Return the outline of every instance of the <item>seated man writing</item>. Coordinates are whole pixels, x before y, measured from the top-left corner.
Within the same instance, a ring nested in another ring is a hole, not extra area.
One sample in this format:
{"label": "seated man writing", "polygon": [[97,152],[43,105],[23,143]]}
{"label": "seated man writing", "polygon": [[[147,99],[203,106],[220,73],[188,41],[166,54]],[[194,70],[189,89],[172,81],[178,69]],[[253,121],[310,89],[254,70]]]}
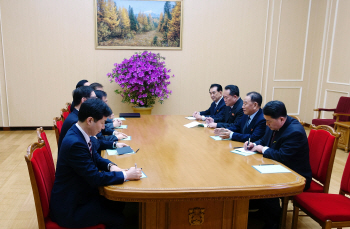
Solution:
{"label": "seated man writing", "polygon": [[260,93],[254,92],[249,92],[246,96],[243,101],[243,106],[242,106],[244,114],[242,117],[241,121],[226,129],[224,128],[217,128],[214,130],[214,134],[219,136],[224,139],[230,139],[235,141],[244,142],[249,140],[254,141],[258,140],[264,136],[266,127],[263,113],[261,109],[262,97]]}
{"label": "seated man writing", "polygon": [[[275,160],[285,165],[301,175],[306,179],[305,190],[309,189],[312,178],[312,174],[309,159],[309,151],[308,140],[303,126],[295,119],[288,116],[286,108],[283,102],[277,101],[270,101],[264,106],[263,111],[267,126],[265,134],[261,139],[252,143],[245,142],[244,148],[249,150],[256,151],[263,154],[263,157]],[[279,198],[271,198],[273,199],[252,200],[251,203],[257,205],[261,211],[266,222],[266,226],[263,228],[277,228],[281,211],[279,200]]]}
{"label": "seated man writing", "polygon": [[105,224],[107,228],[121,228],[123,222],[123,218],[121,214],[123,207],[123,203],[108,200],[99,194],[98,186],[103,186],[117,184],[121,184],[126,180],[139,180],[141,176],[141,170],[133,167],[127,170],[121,169],[115,164],[109,160],[103,158],[97,153],[92,144],[90,138],[100,132],[104,127],[105,120],[112,112],[110,108],[102,101],[97,99],[89,99],[81,105],[78,116],[78,122],[71,127],[68,131],[62,142],[57,162],[56,172],[56,176],[51,195],[50,206],[50,216],[52,220],[62,227],[77,228],[93,226],[99,224]]}
{"label": "seated man writing", "polygon": [[213,101],[211,105],[208,110],[199,112],[195,111],[192,116],[198,120],[206,120],[207,117],[210,117],[215,118],[221,116],[224,111],[225,107],[225,103],[223,99],[222,92],[222,86],[219,84],[212,84],[210,87],[209,92],[210,96]]}

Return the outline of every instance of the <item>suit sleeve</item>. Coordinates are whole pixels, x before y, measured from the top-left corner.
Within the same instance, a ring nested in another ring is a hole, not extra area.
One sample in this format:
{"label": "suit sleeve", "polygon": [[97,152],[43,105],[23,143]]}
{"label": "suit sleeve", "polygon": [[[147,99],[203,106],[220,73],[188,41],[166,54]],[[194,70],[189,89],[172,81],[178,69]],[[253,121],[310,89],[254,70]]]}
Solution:
{"label": "suit sleeve", "polygon": [[210,114],[210,109],[212,107],[208,107],[210,108],[206,110],[204,111],[202,111],[201,110],[200,115],[209,116]]}
{"label": "suit sleeve", "polygon": [[265,126],[265,132],[264,136],[255,142],[253,142],[257,145],[267,146],[268,144],[270,134],[269,136],[268,132],[269,134],[269,127],[267,126]]}
{"label": "suit sleeve", "polygon": [[215,123],[217,123],[224,122],[225,118],[225,115],[227,111],[226,107],[224,107],[223,112],[217,115],[218,116],[214,118],[213,116],[213,118]]}
{"label": "suit sleeve", "polygon": [[113,145],[114,141],[118,141],[117,140],[113,140],[113,136],[114,137],[117,139],[114,135],[107,136],[103,136],[101,132],[95,136],[97,137],[97,138],[100,144],[100,150],[113,149]]}
{"label": "suit sleeve", "polygon": [[[234,133],[233,132],[231,140],[242,142],[248,141],[249,137],[252,142],[259,140],[259,139],[264,136],[266,128],[265,120],[261,120],[255,126],[252,134],[245,134],[237,133],[237,132],[241,132],[243,131],[238,131]],[[236,122],[235,127],[237,124]]]}
{"label": "suit sleeve", "polygon": [[223,114],[224,116],[225,106],[223,106],[218,110],[220,111],[216,114],[211,116],[214,120],[217,119],[217,118],[222,116]]}
{"label": "suit sleeve", "polygon": [[[124,177],[122,172],[111,172],[99,171],[98,168],[93,161],[91,156],[87,148],[87,146],[80,142],[76,142],[69,150],[68,163],[71,168],[80,176],[88,182],[90,186],[94,187],[110,185],[115,184],[120,184],[124,182]],[[106,159],[102,160],[99,159],[98,165],[103,166],[107,167],[107,166],[110,161]],[[97,157],[95,151],[92,152],[95,159]]]}
{"label": "suit sleeve", "polygon": [[304,141],[305,137],[302,133],[298,132],[294,132],[280,140],[284,140],[281,143],[281,147],[277,150],[270,148],[269,148],[264,152],[263,156],[280,162],[283,163],[290,160],[293,160],[293,158],[300,148],[300,144]]}
{"label": "suit sleeve", "polygon": [[103,135],[113,135],[114,129],[108,128],[106,125],[104,130],[103,128],[101,131]]}

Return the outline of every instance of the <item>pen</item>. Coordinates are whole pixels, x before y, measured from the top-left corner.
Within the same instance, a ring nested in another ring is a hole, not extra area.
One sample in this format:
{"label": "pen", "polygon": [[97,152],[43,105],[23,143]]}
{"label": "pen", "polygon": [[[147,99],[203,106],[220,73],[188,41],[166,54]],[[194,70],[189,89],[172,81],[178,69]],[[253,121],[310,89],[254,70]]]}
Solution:
{"label": "pen", "polygon": [[247,147],[248,149],[250,142],[250,138],[248,140]]}
{"label": "pen", "polygon": [[138,148],[135,153],[136,153],[140,150]]}
{"label": "pen", "polygon": [[235,149],[241,148],[243,147],[232,147]]}
{"label": "pen", "polygon": [[259,166],[271,165],[275,165],[273,164],[260,164]]}
{"label": "pen", "polygon": [[135,162],[135,170],[137,168],[137,164]]}

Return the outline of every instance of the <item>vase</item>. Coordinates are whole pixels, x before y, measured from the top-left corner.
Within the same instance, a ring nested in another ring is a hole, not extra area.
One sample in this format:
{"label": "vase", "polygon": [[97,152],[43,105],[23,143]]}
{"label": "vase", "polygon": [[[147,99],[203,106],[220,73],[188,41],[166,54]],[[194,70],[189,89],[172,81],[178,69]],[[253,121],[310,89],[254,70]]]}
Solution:
{"label": "vase", "polygon": [[140,107],[134,106],[132,107],[135,114],[136,113],[140,113],[142,115],[151,115],[151,110],[152,112],[153,107]]}

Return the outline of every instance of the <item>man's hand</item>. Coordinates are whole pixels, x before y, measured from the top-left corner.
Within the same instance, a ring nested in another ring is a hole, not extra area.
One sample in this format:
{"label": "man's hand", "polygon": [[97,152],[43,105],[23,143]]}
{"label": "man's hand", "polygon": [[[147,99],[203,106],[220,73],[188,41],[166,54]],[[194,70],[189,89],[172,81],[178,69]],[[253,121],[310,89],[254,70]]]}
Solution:
{"label": "man's hand", "polygon": [[116,119],[113,121],[113,125],[115,128],[121,126],[122,125],[122,121],[118,119]]}
{"label": "man's hand", "polygon": [[225,132],[225,128],[217,128],[214,130],[214,134],[217,136],[219,136],[221,133]]}
{"label": "man's hand", "polygon": [[114,119],[114,113],[113,113],[107,118],[111,119]]}
{"label": "man's hand", "polygon": [[129,136],[121,132],[115,132],[115,136],[119,139],[118,140],[124,139],[128,137]]}
{"label": "man's hand", "polygon": [[111,173],[113,171],[117,172],[120,171],[126,171],[126,169],[122,169],[115,165],[112,165],[110,168]]}
{"label": "man's hand", "polygon": [[229,139],[230,138],[230,134],[233,132],[227,129],[222,128],[220,128],[224,130],[218,135],[223,139]]}
{"label": "man's hand", "polygon": [[261,145],[256,145],[256,147],[255,145],[251,151],[255,151],[263,154],[262,149],[263,151],[263,146]]}
{"label": "man's hand", "polygon": [[255,145],[251,142],[250,141],[249,146],[248,144],[247,146],[248,142],[247,140],[244,144],[244,148],[245,150],[249,150],[252,151],[252,149],[253,149]]}
{"label": "man's hand", "polygon": [[197,114],[196,113],[194,117],[197,119],[195,120],[199,120],[202,121],[202,117],[199,113],[198,111]]}
{"label": "man's hand", "polygon": [[118,148],[127,147],[128,145],[124,143],[117,143],[116,146]]}
{"label": "man's hand", "polygon": [[207,124],[214,123],[214,119],[212,117],[208,117],[206,120],[206,122]]}
{"label": "man's hand", "polygon": [[217,123],[209,123],[208,126],[210,128],[216,128],[217,127]]}
{"label": "man's hand", "polygon": [[126,176],[128,176],[124,179],[129,180],[140,180],[141,176],[142,176],[141,169],[133,167],[130,168],[130,169],[126,171]]}
{"label": "man's hand", "polygon": [[195,111],[192,116],[194,117],[198,114],[200,113],[196,111]]}

